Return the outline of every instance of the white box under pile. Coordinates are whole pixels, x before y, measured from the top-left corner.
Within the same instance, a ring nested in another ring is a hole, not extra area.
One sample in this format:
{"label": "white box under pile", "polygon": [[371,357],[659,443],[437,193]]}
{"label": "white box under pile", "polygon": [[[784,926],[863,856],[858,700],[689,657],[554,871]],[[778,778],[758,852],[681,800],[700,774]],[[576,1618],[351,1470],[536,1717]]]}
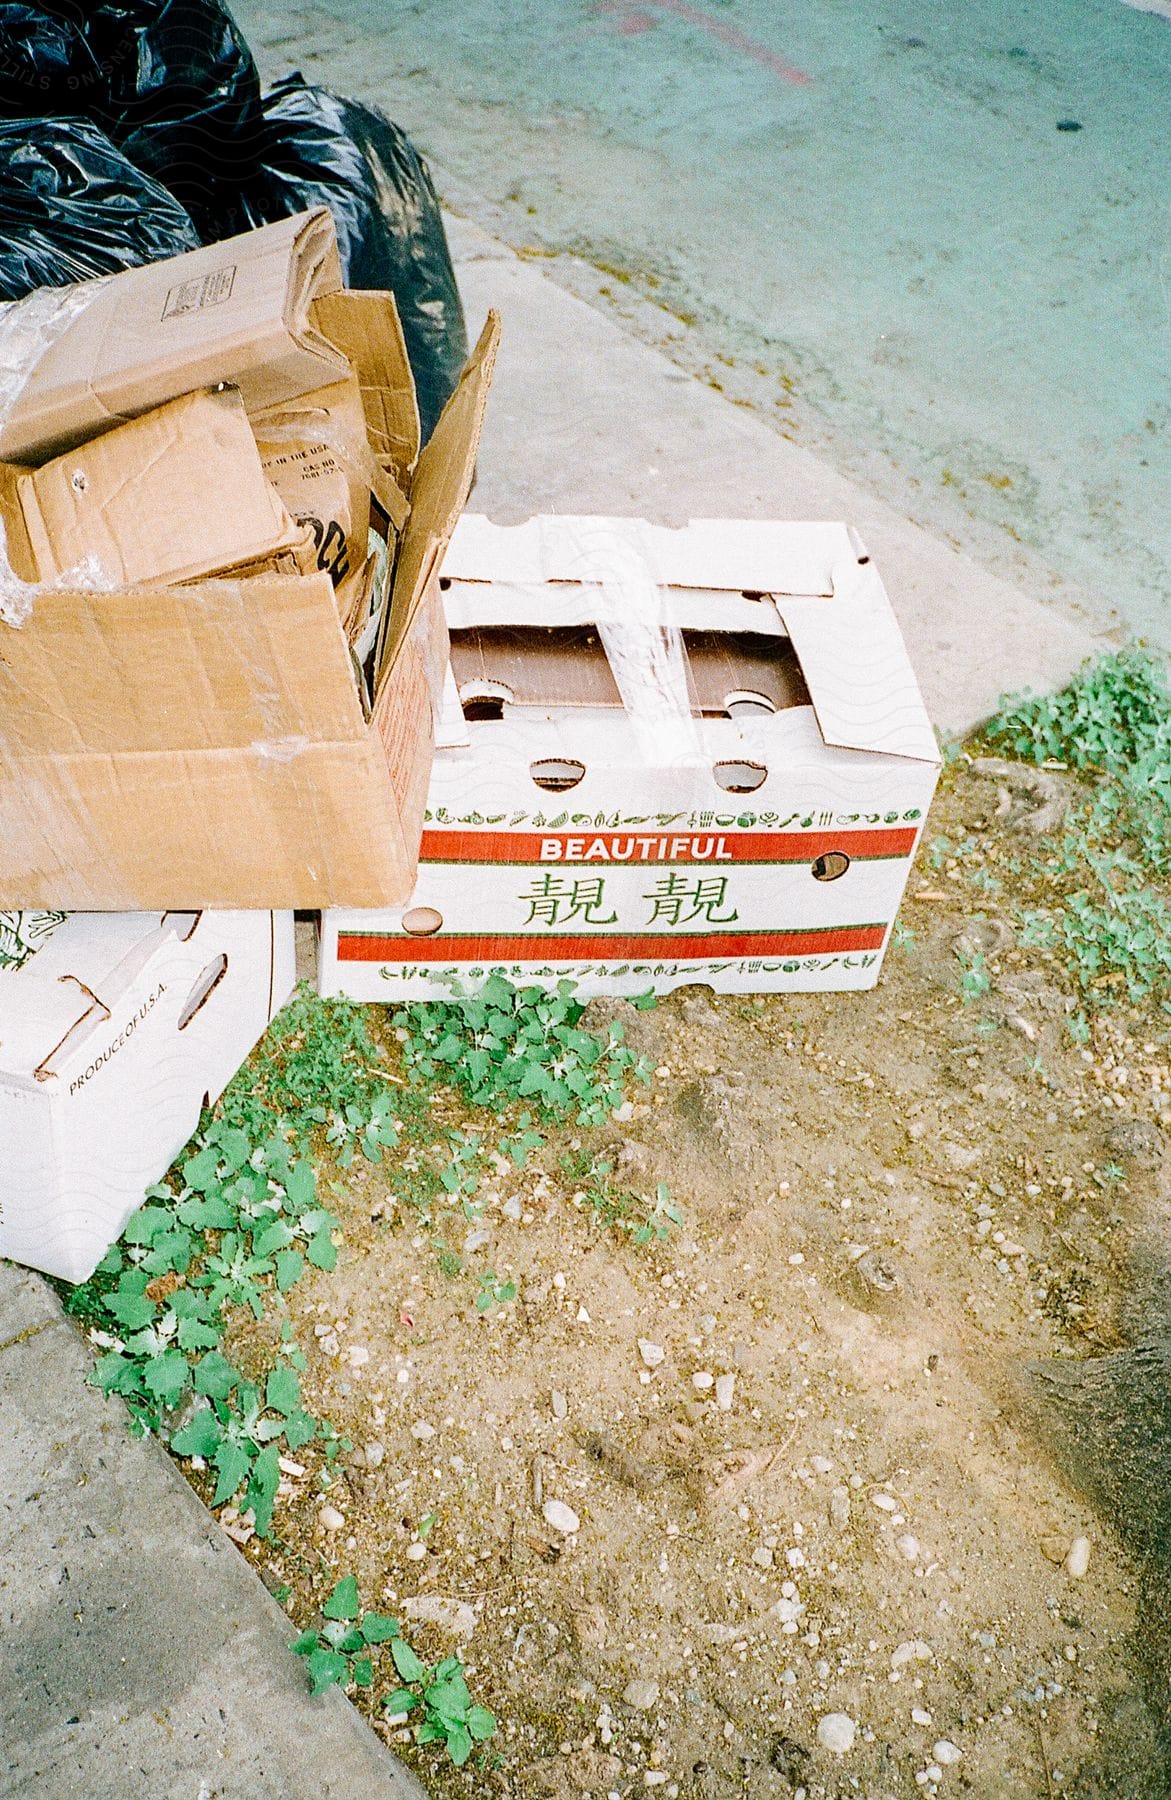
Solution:
{"label": "white box under pile", "polygon": [[0,914],[0,1254],[76,1283],[86,1278],[190,1137],[205,1105],[215,1100],[248,1055],[292,990],[295,977],[292,913],[260,912]]}
{"label": "white box under pile", "polygon": [[[467,515],[456,529],[443,571],[458,706],[438,736],[416,889],[408,906],[376,913],[337,911],[322,914],[320,989],[383,1002],[443,993],[452,975],[471,985],[496,967],[516,981],[574,979],[583,994],[633,994],[696,982],[733,992],[871,988],[875,984],[938,777],[939,752],[894,614],[875,567],[846,525],[697,521],[678,531],[631,520],[540,518],[510,529]],[[661,625],[673,626],[686,649],[673,675]]]}

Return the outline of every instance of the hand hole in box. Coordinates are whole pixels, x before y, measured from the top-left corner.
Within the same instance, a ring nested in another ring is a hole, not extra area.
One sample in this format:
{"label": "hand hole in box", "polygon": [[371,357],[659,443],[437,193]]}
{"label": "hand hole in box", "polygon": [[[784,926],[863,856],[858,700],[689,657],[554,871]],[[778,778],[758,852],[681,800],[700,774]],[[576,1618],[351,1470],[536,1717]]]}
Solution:
{"label": "hand hole in box", "polygon": [[401,921],[403,930],[408,934],[414,936],[430,936],[438,932],[443,924],[443,916],[433,907],[420,906],[411,908],[403,913]]}
{"label": "hand hole in box", "polygon": [[566,791],[578,785],[585,775],[585,765],[575,759],[548,758],[535,761],[530,765],[530,773],[536,785],[546,791],[557,793]]}
{"label": "hand hole in box", "polygon": [[195,984],[179,1016],[178,1029],[184,1030],[208,1000],[227,972],[228,960],[226,953],[221,953],[206,966]]}
{"label": "hand hole in box", "polygon": [[774,715],[777,709],[774,702],[763,693],[749,690],[735,690],[726,694],[724,702],[725,710],[730,718]]}
{"label": "hand hole in box", "polygon": [[742,761],[723,761],[715,764],[713,768],[714,779],[723,790],[732,793],[750,793],[759,788],[767,778],[768,770],[764,766]]}
{"label": "hand hole in box", "polygon": [[514,700],[514,692],[503,683],[485,681],[463,684],[458,691],[465,720],[472,722],[502,719],[505,706]]}
{"label": "hand hole in box", "polygon": [[824,882],[834,881],[844,875],[850,866],[850,858],[846,853],[835,850],[823,854],[817,857],[811,866],[811,871],[815,879]]}

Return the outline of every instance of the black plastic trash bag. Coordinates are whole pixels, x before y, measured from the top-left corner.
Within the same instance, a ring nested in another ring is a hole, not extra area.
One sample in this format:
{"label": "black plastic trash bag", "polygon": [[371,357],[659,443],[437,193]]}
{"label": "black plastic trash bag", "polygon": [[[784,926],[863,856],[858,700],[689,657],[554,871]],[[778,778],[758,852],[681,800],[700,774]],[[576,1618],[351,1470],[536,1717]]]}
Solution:
{"label": "black plastic trash bag", "polygon": [[258,169],[264,134],[259,75],[247,45],[226,6],[212,0],[101,0],[85,8],[86,44],[104,75],[104,92],[98,102],[85,108],[132,161],[172,191],[206,233],[227,203],[227,198]]}
{"label": "black plastic trash bag", "polygon": [[293,75],[273,89],[263,102],[267,138],[261,171],[241,189],[238,209],[224,215],[220,237],[324,204],[334,212],[345,279],[349,287],[394,291],[416,386],[425,442],[456,384],[468,351],[466,326],[436,193],[427,166],[401,130],[376,109],[335,96]]}
{"label": "black plastic trash bag", "polygon": [[84,116],[105,97],[103,75],[86,40],[84,11],[80,5],[70,6],[66,0],[59,6],[31,4],[26,0],[0,0],[0,119],[19,119]]}
{"label": "black plastic trash bag", "polygon": [[132,165],[92,122],[38,119],[0,124],[0,300],[18,299],[36,287],[58,287],[198,248],[200,240],[191,220],[174,196]]}

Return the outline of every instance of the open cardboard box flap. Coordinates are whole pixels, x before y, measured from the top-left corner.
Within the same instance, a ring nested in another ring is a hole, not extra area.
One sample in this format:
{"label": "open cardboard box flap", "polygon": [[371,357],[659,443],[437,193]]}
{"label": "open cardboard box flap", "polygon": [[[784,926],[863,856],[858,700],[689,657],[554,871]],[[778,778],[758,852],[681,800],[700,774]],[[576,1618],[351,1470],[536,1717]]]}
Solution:
{"label": "open cardboard box flap", "polygon": [[[491,385],[500,337],[500,317],[490,310],[477,343],[417,465],[410,491],[411,510],[400,546],[390,604],[377,654],[376,695],[403,642],[410,634],[423,601],[435,583],[471,487],[487,397]],[[443,677],[444,656],[435,672],[437,701]]]}
{"label": "open cardboard box flap", "polygon": [[845,524],[702,520],[674,530],[630,519],[540,517],[515,527],[500,527],[478,514],[460,518],[444,563],[448,624],[453,631],[496,626],[577,625],[590,620],[589,590],[608,544],[616,540],[640,553],[657,583],[672,590],[668,597],[671,620],[684,630],[790,637],[824,740],[828,745],[939,763],[938,746],[889,599],[865,551]]}

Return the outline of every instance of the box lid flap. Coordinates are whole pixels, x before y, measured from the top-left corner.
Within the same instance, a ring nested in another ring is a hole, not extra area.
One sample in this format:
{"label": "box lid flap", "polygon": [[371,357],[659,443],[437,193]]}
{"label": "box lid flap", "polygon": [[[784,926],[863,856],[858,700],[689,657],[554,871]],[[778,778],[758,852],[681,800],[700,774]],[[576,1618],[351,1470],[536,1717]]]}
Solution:
{"label": "box lid flap", "polygon": [[27,961],[17,970],[0,966],[0,1071],[32,1080],[68,1038],[75,1051],[88,1031],[101,1026],[125,985],[123,965],[132,957],[137,968],[162,931],[161,915],[136,913],[102,914],[73,913],[63,920]]}
{"label": "box lid flap", "polygon": [[414,382],[395,299],[391,292],[345,290],[320,297],[313,305],[313,317],[320,330],[346,356],[360,385],[370,444],[376,456],[391,460],[399,487],[407,487],[420,450],[420,422]]}
{"label": "box lid flap", "polygon": [[851,553],[851,537],[845,524],[709,519],[692,520],[682,528],[660,527],[635,518],[601,518],[564,515],[535,517],[518,526],[500,527],[483,515],[464,514],[454,532],[444,566],[448,577],[472,581],[548,582],[581,580],[583,568],[596,567],[596,552],[607,540],[620,539],[641,554],[659,585],[753,593],[831,595],[833,565]]}
{"label": "box lid flap", "polygon": [[938,745],[893,611],[874,565],[851,554],[834,566],[832,601],[778,596],[776,602],[799,658],[824,740],[835,747],[901,756],[937,765],[939,759]]}
{"label": "box lid flap", "polygon": [[378,649],[376,690],[408,634],[431,581],[437,573],[470,490],[486,402],[493,375],[500,334],[499,314],[490,310],[478,342],[418,462],[410,494],[411,511],[399,549],[385,637]]}

